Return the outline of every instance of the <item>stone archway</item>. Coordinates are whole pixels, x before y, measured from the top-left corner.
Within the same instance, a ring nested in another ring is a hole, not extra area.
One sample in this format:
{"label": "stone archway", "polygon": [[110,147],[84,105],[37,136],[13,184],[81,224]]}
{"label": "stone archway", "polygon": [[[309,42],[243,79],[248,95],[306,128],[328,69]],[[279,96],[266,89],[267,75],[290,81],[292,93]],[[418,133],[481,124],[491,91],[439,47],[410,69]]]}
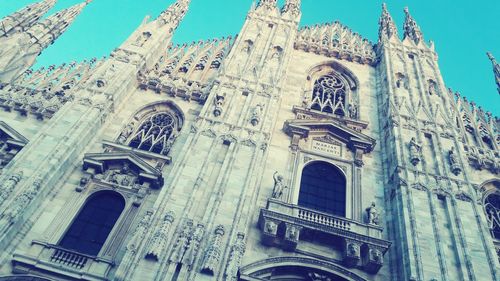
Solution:
{"label": "stone archway", "polygon": [[241,267],[240,272],[240,280],[245,281],[263,280],[284,281],[365,281],[367,280],[340,266],[333,263],[305,257],[275,257],[255,262],[251,264]]}

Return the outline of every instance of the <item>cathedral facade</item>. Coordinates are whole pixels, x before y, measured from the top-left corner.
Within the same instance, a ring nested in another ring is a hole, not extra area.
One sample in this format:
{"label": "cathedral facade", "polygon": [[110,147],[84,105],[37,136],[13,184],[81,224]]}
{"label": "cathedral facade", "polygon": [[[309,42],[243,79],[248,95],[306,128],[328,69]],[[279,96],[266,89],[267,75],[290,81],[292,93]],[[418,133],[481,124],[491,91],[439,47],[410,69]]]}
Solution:
{"label": "cathedral facade", "polygon": [[[402,37],[384,4],[380,18],[378,43],[372,43],[339,22],[299,28],[301,0],[289,0],[280,8],[275,0],[261,0],[251,8],[238,36],[174,46],[170,39],[188,11],[190,0],[178,0],[153,20],[146,18],[124,43],[105,58],[32,70],[38,55],[63,33],[90,0],[41,19],[57,0],[43,0],[2,19],[0,34],[0,281],[90,280],[227,281],[245,280],[374,281],[500,280],[500,120],[444,85],[433,44],[425,41],[421,30],[407,9]],[[491,54],[496,81],[500,88],[500,67]]]}

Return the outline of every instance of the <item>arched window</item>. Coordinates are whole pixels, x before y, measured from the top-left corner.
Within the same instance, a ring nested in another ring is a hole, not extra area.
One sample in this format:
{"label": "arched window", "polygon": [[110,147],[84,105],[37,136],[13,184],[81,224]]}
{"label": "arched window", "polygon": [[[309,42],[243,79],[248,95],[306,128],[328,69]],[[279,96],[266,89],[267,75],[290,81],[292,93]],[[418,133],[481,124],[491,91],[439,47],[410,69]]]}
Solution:
{"label": "arched window", "polygon": [[489,229],[493,237],[500,240],[500,193],[493,193],[485,197],[484,202],[484,208],[488,222]]}
{"label": "arched window", "polygon": [[59,244],[63,248],[87,255],[97,256],[114,226],[121,214],[125,206],[125,202],[122,196],[115,192],[102,191],[91,197],[85,204],[75,219]]}
{"label": "arched window", "polygon": [[298,205],[319,211],[339,216],[345,217],[346,211],[346,179],[342,172],[338,168],[331,164],[324,162],[316,162],[306,166],[303,170],[300,186]]}
{"label": "arched window", "polygon": [[167,154],[170,148],[172,140],[170,140],[173,132],[176,126],[174,116],[168,112],[162,112],[153,115],[146,119],[139,127],[129,142],[129,146],[143,150],[161,154]]}
{"label": "arched window", "polygon": [[334,74],[329,74],[321,77],[315,81],[312,96],[312,100],[311,109],[317,110],[328,113],[334,113],[338,115],[343,116],[347,115],[346,102],[346,95],[347,89],[345,81],[340,77]]}

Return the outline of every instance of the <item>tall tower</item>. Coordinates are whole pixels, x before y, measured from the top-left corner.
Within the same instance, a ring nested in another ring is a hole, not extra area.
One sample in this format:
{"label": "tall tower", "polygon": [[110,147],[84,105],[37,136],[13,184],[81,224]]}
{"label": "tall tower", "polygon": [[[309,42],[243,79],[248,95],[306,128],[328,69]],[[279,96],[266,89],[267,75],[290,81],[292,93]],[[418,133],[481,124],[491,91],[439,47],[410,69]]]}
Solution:
{"label": "tall tower", "polygon": [[[60,108],[42,129],[33,136],[23,153],[19,153],[2,171],[2,178],[9,179],[16,175],[22,174],[9,191],[3,193],[0,207],[3,211],[0,215],[0,248],[18,243],[18,239],[23,239],[33,224],[33,221],[28,221],[29,217],[39,215],[37,211],[51,192],[51,188],[59,182],[73,168],[68,164],[81,162],[81,154],[86,153],[85,148],[115,108],[120,106],[138,87],[136,76],[146,65],[151,54],[158,54],[160,46],[167,46],[187,10],[189,1],[178,0],[156,19],[150,22],[145,21],[137,32],[119,48],[115,50],[107,60],[99,63],[89,76],[78,82],[71,90],[75,98]],[[20,38],[30,38],[30,44],[23,50],[31,50],[34,56],[58,37],[89,2],[87,1],[62,11],[33,26]],[[24,270],[36,271],[39,263],[35,260],[46,251],[54,251],[48,247],[41,247],[36,242],[28,253],[24,252],[15,255],[15,264]],[[96,272],[91,272],[86,278],[103,278],[115,264],[106,259],[94,262],[94,266],[101,268]],[[158,172],[152,168],[150,177],[158,176]],[[65,271],[60,274],[72,276],[71,270]],[[2,265],[8,257],[1,255]],[[57,243],[57,239],[44,245]],[[51,268],[52,272],[58,272],[57,268]],[[35,155],[29,151],[39,151]],[[12,65],[10,61],[5,65]],[[153,181],[148,177],[147,181]]]}
{"label": "tall tower", "polygon": [[396,280],[498,280],[497,261],[488,232],[485,228],[481,209],[475,202],[475,191],[468,168],[468,162],[463,143],[463,133],[454,96],[445,86],[437,62],[437,56],[432,42],[427,46],[419,26],[406,7],[403,40],[399,40],[394,23],[384,4],[380,20],[379,39],[377,49],[380,60],[377,69],[379,88],[380,123],[382,146],[385,156],[386,208],[391,215],[390,228],[391,239],[394,243],[391,253],[391,267]]}
{"label": "tall tower", "polygon": [[[165,176],[165,186],[170,187],[162,191],[155,204],[155,215],[151,220],[150,227],[137,250],[127,252],[115,275],[121,280],[143,279],[148,280],[237,280],[238,270],[242,260],[252,215],[255,210],[255,201],[259,192],[261,176],[267,156],[267,149],[277,116],[284,84],[282,78],[291,54],[300,16],[299,1],[291,0],[280,10],[275,0],[262,0],[250,10],[242,29],[225,60],[219,73],[208,90],[204,104],[186,136],[182,138],[183,142],[179,149],[182,153],[174,155],[176,162]],[[178,72],[188,72],[187,67],[180,67]],[[146,257],[135,254],[147,252]],[[213,63],[210,67],[219,67]]]}
{"label": "tall tower", "polygon": [[[16,24],[20,28],[28,28],[23,32],[13,32],[14,26],[4,33],[9,35],[0,36],[0,42],[3,46],[0,50],[1,57],[0,62],[0,81],[7,83],[15,79],[35,63],[36,59],[42,51],[55,41],[59,36],[65,32],[70,25],[82,11],[87,4],[92,0],[87,0],[84,2],[73,6],[58,12],[39,22],[33,24],[34,20],[42,15],[41,12],[48,10],[55,2],[53,1],[48,1],[36,4],[32,13],[25,11],[20,15],[20,19],[27,18],[23,21]],[[4,21],[9,21],[11,17],[7,17]],[[27,14],[27,16],[21,16]]]}

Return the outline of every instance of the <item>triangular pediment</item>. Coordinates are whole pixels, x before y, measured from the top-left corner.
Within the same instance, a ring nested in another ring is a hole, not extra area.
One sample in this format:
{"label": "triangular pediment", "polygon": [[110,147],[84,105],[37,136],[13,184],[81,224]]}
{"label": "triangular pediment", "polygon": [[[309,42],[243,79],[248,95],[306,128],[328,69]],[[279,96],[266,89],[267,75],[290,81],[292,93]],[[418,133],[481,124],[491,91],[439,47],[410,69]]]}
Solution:
{"label": "triangular pediment", "polygon": [[329,136],[341,142],[345,143],[348,148],[354,151],[360,149],[367,153],[372,151],[376,143],[376,140],[362,133],[352,129],[344,125],[332,120],[301,120],[295,119],[286,121],[284,126],[284,130],[289,136],[299,135],[303,138],[308,138],[310,135],[316,137]]}
{"label": "triangular pediment", "polygon": [[103,173],[112,166],[121,165],[128,163],[130,167],[138,176],[141,181],[146,181],[151,182],[155,186],[160,188],[163,183],[163,179],[161,171],[153,167],[143,160],[133,152],[106,152],[102,153],[91,153],[85,154],[83,161],[83,166],[84,170],[91,168],[95,169],[96,172]]}
{"label": "triangular pediment", "polygon": [[22,135],[11,127],[5,122],[4,121],[0,121],[0,136],[2,139],[5,138],[8,145],[15,146],[19,148],[23,147],[28,143],[28,139],[27,139]]}

